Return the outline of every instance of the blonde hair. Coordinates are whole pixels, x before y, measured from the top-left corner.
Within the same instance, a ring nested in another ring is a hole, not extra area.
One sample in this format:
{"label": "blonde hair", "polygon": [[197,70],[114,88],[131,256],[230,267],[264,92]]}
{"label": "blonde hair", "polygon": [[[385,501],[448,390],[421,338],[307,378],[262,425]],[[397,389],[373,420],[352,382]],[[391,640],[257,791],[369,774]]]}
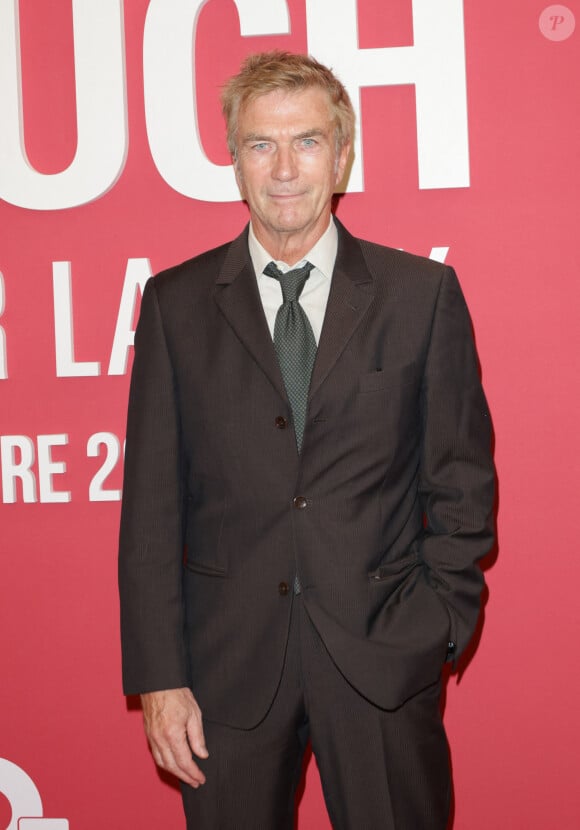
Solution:
{"label": "blonde hair", "polygon": [[298,92],[313,87],[318,87],[327,92],[335,126],[335,136],[337,152],[353,139],[355,118],[353,108],[346,89],[331,70],[310,56],[277,50],[250,55],[244,60],[239,73],[228,80],[221,91],[222,110],[226,123],[228,149],[236,160],[236,142],[239,111],[244,105],[260,96],[279,90]]}

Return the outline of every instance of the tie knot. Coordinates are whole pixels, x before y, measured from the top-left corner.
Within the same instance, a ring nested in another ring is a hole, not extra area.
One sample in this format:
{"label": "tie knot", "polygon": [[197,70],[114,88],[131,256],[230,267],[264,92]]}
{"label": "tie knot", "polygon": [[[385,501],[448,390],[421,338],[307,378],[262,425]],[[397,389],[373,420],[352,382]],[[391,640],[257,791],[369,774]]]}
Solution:
{"label": "tie knot", "polygon": [[281,272],[274,262],[270,262],[264,269],[263,273],[278,280],[281,286],[284,303],[297,301],[309,276],[311,271],[314,267],[310,262],[306,262],[303,266],[291,270],[285,273]]}

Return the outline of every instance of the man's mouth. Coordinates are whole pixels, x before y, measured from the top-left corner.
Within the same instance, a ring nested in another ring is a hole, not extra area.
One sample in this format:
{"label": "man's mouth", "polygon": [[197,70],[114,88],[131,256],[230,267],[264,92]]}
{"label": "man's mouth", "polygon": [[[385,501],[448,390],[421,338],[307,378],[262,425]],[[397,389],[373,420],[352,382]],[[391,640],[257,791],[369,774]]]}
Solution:
{"label": "man's mouth", "polygon": [[304,193],[270,193],[270,198],[281,200],[292,199],[301,197]]}

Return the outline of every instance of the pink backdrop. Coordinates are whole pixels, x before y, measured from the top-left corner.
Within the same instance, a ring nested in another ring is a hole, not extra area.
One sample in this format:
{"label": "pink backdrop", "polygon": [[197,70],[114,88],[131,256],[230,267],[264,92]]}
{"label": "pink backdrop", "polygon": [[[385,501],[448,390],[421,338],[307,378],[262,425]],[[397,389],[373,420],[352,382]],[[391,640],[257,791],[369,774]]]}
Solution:
{"label": "pink backdrop", "polygon": [[[122,448],[128,379],[123,362],[133,322],[133,289],[146,275],[237,235],[247,216],[244,205],[220,198],[216,165],[228,164],[217,97],[219,85],[249,52],[275,47],[306,51],[339,67],[338,32],[358,24],[358,50],[384,50],[401,67],[405,53],[393,48],[412,45],[431,5],[440,20],[431,30],[435,57],[417,50],[416,84],[384,81],[377,51],[376,82],[361,90],[364,189],[345,194],[337,208],[341,220],[357,235],[426,255],[443,257],[457,268],[473,317],[486,390],[494,419],[499,480],[499,551],[487,557],[489,593],[483,633],[466,672],[449,678],[445,712],[455,776],[455,830],[576,830],[580,825],[578,770],[580,676],[577,525],[579,465],[578,417],[579,287],[578,219],[580,98],[578,92],[579,0],[548,9],[545,0],[465,0],[464,4],[455,0],[334,0],[328,26],[320,26],[323,0],[239,1],[249,31],[242,37],[233,0],[124,0],[88,4],[69,0],[20,1],[19,52],[27,163],[18,164],[16,73],[7,46],[19,44],[12,22],[17,0],[0,0],[0,274],[0,421],[2,481],[1,529],[0,827],[31,830],[88,830],[157,830],[181,826],[181,805],[175,786],[160,779],[146,749],[140,713],[121,696],[116,561]],[[195,128],[188,137],[159,122],[155,107],[171,106],[177,89],[162,78],[176,51],[171,30],[189,7],[198,11],[194,53],[200,140],[208,161],[187,177],[179,193],[166,166],[173,156],[178,176],[190,166]],[[445,123],[461,124],[461,90],[452,85],[465,68],[470,180],[460,184],[459,146],[439,186],[419,186],[418,150],[445,141]],[[313,760],[298,813],[300,830],[329,828]],[[435,73],[442,102],[421,104],[421,67],[429,77],[461,45],[449,84]],[[287,33],[252,35],[265,7],[288,11]],[[73,183],[49,177],[76,165],[97,169],[112,157],[101,185],[82,172]],[[446,106],[452,110],[442,127],[416,126],[417,112]],[[90,61],[94,45],[94,78],[75,94],[75,58]],[[108,20],[116,20],[122,63],[98,39]],[[82,98],[89,113],[86,133],[76,126]],[[158,50],[144,65],[144,34]],[[206,198],[190,196],[197,185]],[[77,44],[73,53],[73,6]]]}

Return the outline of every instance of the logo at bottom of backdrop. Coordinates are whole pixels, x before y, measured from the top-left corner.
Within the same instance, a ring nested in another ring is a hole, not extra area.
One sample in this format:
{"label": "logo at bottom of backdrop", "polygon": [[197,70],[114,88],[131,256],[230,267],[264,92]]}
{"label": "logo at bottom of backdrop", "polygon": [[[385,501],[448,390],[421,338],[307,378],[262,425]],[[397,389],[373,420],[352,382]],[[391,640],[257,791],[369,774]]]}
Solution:
{"label": "logo at bottom of backdrop", "polygon": [[0,826],[8,830],[69,830],[69,823],[67,819],[59,818],[43,818],[43,807],[40,794],[34,782],[26,772],[15,764],[5,759],[0,758],[0,796],[4,796],[10,808],[10,812],[4,820],[2,804],[0,800]]}

